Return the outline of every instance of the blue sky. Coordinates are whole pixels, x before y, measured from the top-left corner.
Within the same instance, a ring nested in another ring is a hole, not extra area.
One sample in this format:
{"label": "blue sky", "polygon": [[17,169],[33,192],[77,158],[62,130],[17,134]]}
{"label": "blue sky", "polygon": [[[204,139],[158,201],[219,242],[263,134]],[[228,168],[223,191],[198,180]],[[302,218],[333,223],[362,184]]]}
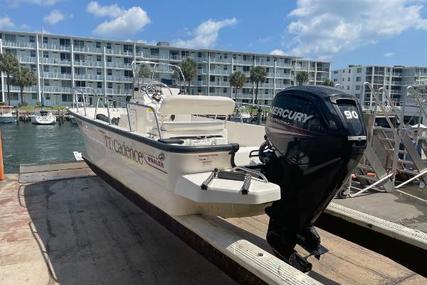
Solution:
{"label": "blue sky", "polygon": [[213,48],[230,50],[285,54],[324,59],[332,62],[333,68],[343,67],[349,64],[420,65],[427,66],[427,10],[425,0],[300,0],[296,1],[270,0],[259,1],[226,0],[186,0],[176,1],[168,0],[120,1],[24,0],[0,0],[0,30],[46,31],[52,33],[129,40],[139,40],[151,43],[158,41],[168,41],[175,45],[199,48]]}

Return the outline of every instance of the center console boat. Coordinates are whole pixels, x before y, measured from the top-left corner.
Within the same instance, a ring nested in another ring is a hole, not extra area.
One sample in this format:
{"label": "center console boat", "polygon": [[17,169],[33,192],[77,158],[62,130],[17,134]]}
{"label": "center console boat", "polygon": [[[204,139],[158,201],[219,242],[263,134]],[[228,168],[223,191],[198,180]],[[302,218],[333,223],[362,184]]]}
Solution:
{"label": "center console boat", "polygon": [[[321,245],[313,224],[329,203],[358,162],[366,145],[366,133],[358,103],[354,98],[334,88],[310,86],[288,88],[277,94],[274,98],[266,126],[254,125],[223,120],[233,114],[235,103],[228,97],[179,94],[179,89],[169,87],[163,83],[152,79],[143,83],[135,77],[133,97],[122,106],[107,97],[94,95],[94,99],[89,100],[90,89],[76,90],[74,100],[77,104],[69,110],[74,117],[83,133],[87,155],[85,159],[95,172],[100,170],[127,187],[153,205],[170,215],[183,215],[196,214],[221,216],[226,218],[258,215],[266,212],[271,217],[267,239],[277,256],[304,271],[310,270],[310,263],[294,251],[294,245],[301,244],[311,255],[319,256],[326,251]],[[134,74],[139,74],[139,66],[146,64],[156,67],[158,63],[146,61],[133,62]],[[169,65],[176,69],[182,77],[179,67]],[[94,106],[89,106],[89,102],[94,102]]]}

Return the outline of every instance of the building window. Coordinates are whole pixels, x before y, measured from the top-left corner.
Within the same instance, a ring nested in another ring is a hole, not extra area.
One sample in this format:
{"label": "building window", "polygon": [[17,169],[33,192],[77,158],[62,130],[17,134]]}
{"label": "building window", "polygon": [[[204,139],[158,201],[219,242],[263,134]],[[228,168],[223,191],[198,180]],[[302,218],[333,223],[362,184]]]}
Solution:
{"label": "building window", "polygon": [[210,93],[215,93],[215,87],[210,87],[209,90]]}
{"label": "building window", "polygon": [[97,75],[101,75],[102,74],[102,70],[98,68],[96,71],[97,71]]}
{"label": "building window", "polygon": [[224,76],[223,79],[224,82],[228,82],[228,77],[226,76]]}
{"label": "building window", "polygon": [[113,88],[113,86],[112,82],[108,82],[107,85],[108,88],[111,89]]}
{"label": "building window", "polygon": [[61,53],[60,55],[60,59],[63,60],[70,60],[71,56],[70,57],[70,53]]}
{"label": "building window", "polygon": [[43,37],[43,43],[46,44],[48,43],[48,38],[47,37]]}
{"label": "building window", "polygon": [[151,48],[150,51],[151,55],[156,56],[160,55],[159,54],[159,49],[157,48]]}
{"label": "building window", "polygon": [[49,55],[47,51],[43,51],[43,58],[49,58]]}
{"label": "building window", "polygon": [[101,42],[96,42],[96,48],[101,48]]}
{"label": "building window", "polygon": [[64,46],[66,47],[70,46],[70,39],[60,39],[59,42],[60,42],[60,46]]}
{"label": "building window", "polygon": [[355,88],[355,90],[360,90],[361,88],[361,86],[360,85],[356,85]]}
{"label": "building window", "polygon": [[198,81],[202,81],[202,76],[200,75],[198,75],[197,79]]}
{"label": "building window", "polygon": [[38,98],[37,94],[35,93],[33,93],[32,96],[32,100],[37,100]]}
{"label": "building window", "polygon": [[361,77],[357,76],[359,77],[356,77],[356,82],[360,82],[361,81]]}
{"label": "building window", "polygon": [[36,57],[36,51],[35,50],[31,50],[30,55],[32,57]]}
{"label": "building window", "polygon": [[30,43],[34,43],[35,41],[35,36],[29,36],[29,39]]}
{"label": "building window", "polygon": [[202,53],[200,52],[198,52],[198,57],[201,58],[202,57]]}
{"label": "building window", "polygon": [[223,93],[227,93],[227,88],[223,88]]}
{"label": "building window", "polygon": [[62,101],[65,102],[71,102],[72,100],[72,95],[70,94],[62,94]]}
{"label": "building window", "polygon": [[243,66],[243,71],[245,72],[249,72],[250,71],[250,67],[248,66]]}
{"label": "building window", "polygon": [[[50,94],[45,94],[45,98],[46,100],[50,100],[51,99]],[[48,86],[50,85],[45,85]]]}
{"label": "building window", "polygon": [[350,81],[351,79],[352,78],[348,77],[347,81]]}
{"label": "building window", "polygon": [[124,64],[130,64],[132,62],[132,58],[124,57],[123,60],[124,60]]}
{"label": "building window", "polygon": [[215,80],[215,76],[210,76],[210,82],[214,82]]}
{"label": "building window", "polygon": [[107,75],[110,75],[111,77],[112,73],[112,69],[107,69]]}
{"label": "building window", "polygon": [[357,73],[361,73],[362,72],[362,68],[357,68]]}
{"label": "building window", "polygon": [[269,90],[267,89],[265,89],[264,94],[269,94]]}
{"label": "building window", "polygon": [[107,43],[106,46],[107,49],[111,49],[111,43]]}
{"label": "building window", "polygon": [[102,60],[101,55],[97,55],[97,57],[96,57],[98,62],[101,62]]}
{"label": "building window", "polygon": [[97,82],[97,88],[102,88],[102,82]]}
{"label": "building window", "polygon": [[112,62],[112,57],[111,56],[107,56],[107,62]]}
{"label": "building window", "polygon": [[45,72],[49,72],[49,66],[45,65],[43,67],[43,71]]}
{"label": "building window", "polygon": [[132,76],[132,71],[130,70],[124,70],[124,76],[127,77],[132,77],[133,75]]}

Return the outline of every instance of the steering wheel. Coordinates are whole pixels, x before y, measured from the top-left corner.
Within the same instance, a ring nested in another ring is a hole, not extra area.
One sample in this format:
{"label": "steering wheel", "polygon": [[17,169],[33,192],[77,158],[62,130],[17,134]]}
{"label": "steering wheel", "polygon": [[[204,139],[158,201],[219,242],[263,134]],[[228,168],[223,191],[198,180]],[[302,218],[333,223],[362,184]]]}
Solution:
{"label": "steering wheel", "polygon": [[151,81],[146,85],[145,92],[147,95],[149,97],[158,102],[160,102],[163,97],[163,94],[158,90],[155,88],[158,86],[162,87],[167,88],[171,96],[172,94],[172,92],[170,88],[165,84],[159,81],[152,80],[154,81]]}

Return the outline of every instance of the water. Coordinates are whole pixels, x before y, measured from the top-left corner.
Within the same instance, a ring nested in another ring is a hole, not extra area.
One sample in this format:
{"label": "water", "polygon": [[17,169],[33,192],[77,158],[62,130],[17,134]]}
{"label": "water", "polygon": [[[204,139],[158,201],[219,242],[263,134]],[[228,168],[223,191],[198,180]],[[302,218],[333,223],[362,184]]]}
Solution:
{"label": "water", "polygon": [[6,124],[0,125],[3,141],[3,156],[5,168],[5,173],[18,173],[20,164],[36,163],[40,164],[54,162],[75,161],[73,151],[84,152],[84,147],[83,140],[79,128],[69,122],[65,122],[61,127],[58,123],[55,125],[33,125],[30,123],[20,123],[19,125],[13,124]]}

